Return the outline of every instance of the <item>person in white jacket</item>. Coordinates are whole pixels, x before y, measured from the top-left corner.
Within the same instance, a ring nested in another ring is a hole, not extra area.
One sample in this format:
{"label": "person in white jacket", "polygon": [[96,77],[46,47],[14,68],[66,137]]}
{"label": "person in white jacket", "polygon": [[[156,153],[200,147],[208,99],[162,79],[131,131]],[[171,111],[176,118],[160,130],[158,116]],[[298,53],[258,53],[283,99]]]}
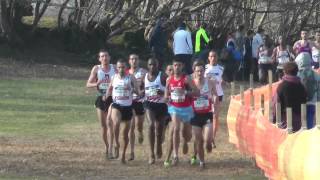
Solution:
{"label": "person in white jacket", "polygon": [[257,79],[258,65],[258,51],[260,47],[264,44],[263,38],[262,38],[264,31],[261,27],[259,27],[257,32],[253,38],[252,43],[252,57],[251,69],[251,73],[253,73],[255,79]]}
{"label": "person in white jacket", "polygon": [[184,72],[187,74],[192,74],[192,65],[191,60],[193,52],[193,47],[192,43],[191,34],[190,32],[186,30],[186,25],[185,23],[181,23],[177,30],[174,32],[173,37],[173,51],[176,60],[184,64]]}

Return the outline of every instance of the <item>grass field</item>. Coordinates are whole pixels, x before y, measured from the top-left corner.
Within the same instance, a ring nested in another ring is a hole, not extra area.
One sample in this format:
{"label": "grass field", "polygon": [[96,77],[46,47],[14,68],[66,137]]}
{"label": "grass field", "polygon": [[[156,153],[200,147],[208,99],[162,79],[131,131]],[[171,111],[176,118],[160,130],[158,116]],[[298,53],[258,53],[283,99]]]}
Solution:
{"label": "grass field", "polygon": [[[228,106],[228,97],[225,98],[220,128],[216,142],[217,147],[212,153],[207,155],[207,168],[201,172],[197,167],[190,166],[188,162],[189,156],[182,156],[181,162],[178,166],[167,169],[163,168],[163,160],[158,160],[155,165],[149,166],[147,162],[148,153],[147,148],[147,138],[142,145],[136,144],[136,160],[122,166],[118,160],[106,160],[104,156],[104,149],[100,134],[100,126],[97,120],[93,104],[95,97],[95,90],[88,90],[84,87],[86,79],[76,78],[72,75],[58,78],[55,74],[46,74],[45,78],[39,78],[43,72],[56,73],[46,66],[46,71],[37,68],[37,77],[19,75],[1,76],[0,83],[0,179],[213,179],[256,180],[265,179],[259,169],[255,167],[250,159],[239,154],[235,148],[229,143],[226,125],[226,114]],[[84,77],[89,73],[89,69],[85,70],[79,68],[80,77]],[[27,72],[28,68],[23,70]]]}

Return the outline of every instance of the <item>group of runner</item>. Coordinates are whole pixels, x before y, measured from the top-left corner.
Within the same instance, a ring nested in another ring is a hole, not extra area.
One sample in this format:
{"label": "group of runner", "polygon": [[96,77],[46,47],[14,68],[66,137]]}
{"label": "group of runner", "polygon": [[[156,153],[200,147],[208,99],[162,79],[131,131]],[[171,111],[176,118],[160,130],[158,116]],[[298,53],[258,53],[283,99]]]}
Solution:
{"label": "group of runner", "polygon": [[[120,125],[123,126],[122,134],[123,140],[121,155],[120,159],[122,163],[126,163],[126,151],[129,144],[131,149],[129,160],[134,160],[135,156],[134,152],[135,140],[135,126],[137,126],[139,143],[143,143],[144,138],[143,133],[143,128],[144,118],[148,123],[149,157],[148,164],[154,164],[156,159],[160,159],[163,154],[162,145],[165,140],[165,131],[168,130],[167,145],[168,149],[164,162],[165,167],[176,165],[179,161],[180,131],[182,131],[182,151],[184,155],[188,153],[188,144],[192,137],[192,133],[195,138],[194,143],[194,151],[191,158],[191,164],[199,164],[201,168],[205,168],[204,149],[210,152],[216,147],[215,142],[216,130],[217,132],[220,105],[223,97],[222,81],[223,67],[217,64],[217,53],[213,50],[209,52],[207,64],[199,60],[194,61],[192,68],[193,74],[186,74],[184,70],[184,63],[174,58],[172,65],[168,65],[165,72],[160,71],[158,59],[152,58],[148,59],[147,64],[147,70],[139,66],[139,56],[135,54],[130,55],[128,61],[121,59],[117,61],[116,65],[110,64],[110,54],[105,50],[99,51],[99,58],[100,64],[93,67],[87,82],[87,87],[97,88],[98,93],[95,105],[102,128],[102,135],[106,150],[106,157],[110,159],[119,158],[120,140],[119,142],[120,130]],[[125,66],[128,62],[130,67]]]}

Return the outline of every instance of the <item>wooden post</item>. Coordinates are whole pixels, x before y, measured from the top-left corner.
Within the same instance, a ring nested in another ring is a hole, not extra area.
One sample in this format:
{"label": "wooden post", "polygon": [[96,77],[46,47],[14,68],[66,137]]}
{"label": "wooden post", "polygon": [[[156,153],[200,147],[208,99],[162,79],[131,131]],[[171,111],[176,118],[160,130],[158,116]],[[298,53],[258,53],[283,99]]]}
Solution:
{"label": "wooden post", "polygon": [[254,99],[254,95],[253,88],[250,88],[250,106],[253,111],[255,109],[254,105],[255,107]]}
{"label": "wooden post", "polygon": [[250,73],[250,77],[249,82],[250,88],[253,88],[253,75],[254,74]]}
{"label": "wooden post", "polygon": [[241,105],[244,105],[244,86],[242,85],[240,85],[240,91],[241,101]]}
{"label": "wooden post", "polygon": [[319,100],[316,104],[316,125],[315,126],[320,129],[320,104]]}
{"label": "wooden post", "polygon": [[256,109],[254,108],[255,104],[254,101],[254,97],[253,82],[253,75],[251,72],[249,81],[250,91],[250,106],[252,110]]}
{"label": "wooden post", "polygon": [[287,125],[287,128],[288,134],[291,134],[293,130],[292,125],[292,108],[288,107],[286,109]]}
{"label": "wooden post", "polygon": [[235,83],[233,82],[231,82],[231,96],[235,95]]}
{"label": "wooden post", "polygon": [[281,123],[281,105],[278,101],[276,104],[276,126],[279,127],[280,127]]}
{"label": "wooden post", "polygon": [[261,94],[260,104],[261,103],[260,105],[262,114],[264,115],[265,110],[264,101],[264,96],[265,95]]}
{"label": "wooden post", "polygon": [[306,108],[306,104],[301,104],[301,126],[302,124],[301,129],[303,130],[307,129],[307,115]]}
{"label": "wooden post", "polygon": [[268,70],[268,74],[269,90],[269,108],[268,106],[269,110],[269,122],[273,123],[271,122],[273,122],[272,117],[272,85],[273,79],[272,74],[272,70]]}

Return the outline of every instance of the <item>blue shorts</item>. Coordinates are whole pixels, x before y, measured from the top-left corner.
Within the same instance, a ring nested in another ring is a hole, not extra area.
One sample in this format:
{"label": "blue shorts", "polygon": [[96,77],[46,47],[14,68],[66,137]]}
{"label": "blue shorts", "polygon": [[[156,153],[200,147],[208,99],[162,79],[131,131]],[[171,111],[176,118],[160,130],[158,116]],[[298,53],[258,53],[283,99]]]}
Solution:
{"label": "blue shorts", "polygon": [[183,107],[176,107],[169,105],[168,110],[169,114],[172,116],[174,115],[181,119],[184,123],[190,123],[191,119],[194,117],[194,113],[192,107],[193,106]]}

